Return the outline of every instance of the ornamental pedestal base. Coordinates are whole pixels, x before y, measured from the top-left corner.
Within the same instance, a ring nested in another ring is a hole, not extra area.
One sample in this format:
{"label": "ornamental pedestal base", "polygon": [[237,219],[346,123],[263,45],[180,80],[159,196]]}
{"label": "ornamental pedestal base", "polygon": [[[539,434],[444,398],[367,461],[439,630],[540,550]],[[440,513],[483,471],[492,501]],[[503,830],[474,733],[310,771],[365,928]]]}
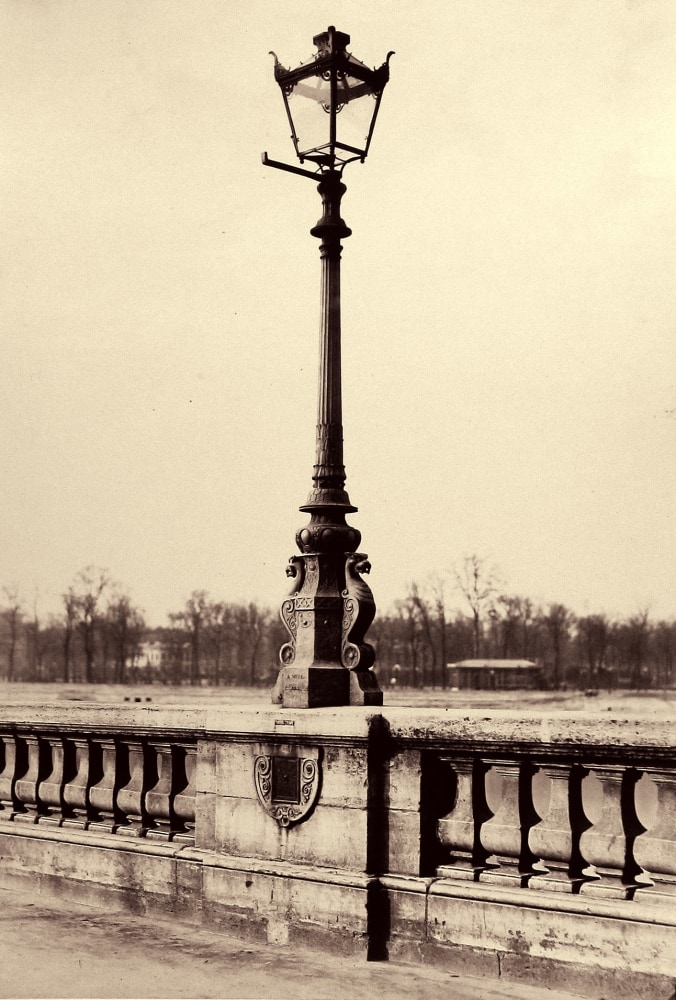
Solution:
{"label": "ornamental pedestal base", "polygon": [[383,706],[383,694],[380,688],[376,677],[371,670],[361,671],[349,670],[349,705]]}
{"label": "ornamental pedestal base", "polygon": [[275,694],[284,708],[310,708],[344,706],[350,704],[350,672],[343,667],[331,666],[324,667],[314,666],[310,667],[294,666],[285,667],[280,671]]}
{"label": "ornamental pedestal base", "polygon": [[306,667],[288,666],[280,671],[273,695],[273,701],[285,708],[307,708],[351,706],[382,706],[384,696],[372,671],[355,671],[333,666],[319,667]]}
{"label": "ornamental pedestal base", "polygon": [[375,615],[373,596],[361,574],[370,572],[370,565],[365,554],[346,550],[346,543],[357,545],[361,537],[356,530],[340,523],[336,514],[331,521],[327,516],[325,520],[315,520],[297,534],[297,541],[304,554],[290,558],[286,574],[293,580],[293,586],[281,609],[281,617],[290,638],[280,649],[281,668],[271,699],[285,708],[306,708],[383,705],[382,694],[372,668],[375,658],[375,649],[365,641],[365,634]]}

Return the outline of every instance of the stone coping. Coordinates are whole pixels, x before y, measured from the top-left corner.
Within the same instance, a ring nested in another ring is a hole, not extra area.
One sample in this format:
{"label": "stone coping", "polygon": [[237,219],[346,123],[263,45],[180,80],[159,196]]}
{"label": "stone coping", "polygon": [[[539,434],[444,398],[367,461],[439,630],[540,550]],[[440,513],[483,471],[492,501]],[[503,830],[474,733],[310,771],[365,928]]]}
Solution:
{"label": "stone coping", "polygon": [[299,710],[257,705],[236,707],[172,706],[125,704],[71,704],[55,703],[38,706],[31,704],[0,707],[0,728],[22,730],[49,730],[54,733],[94,732],[110,734],[136,732],[174,738],[245,738],[249,736],[269,736],[277,740],[315,737],[330,739],[365,741],[371,736],[388,737],[398,743],[431,746],[486,743],[504,748],[531,745],[571,747],[583,753],[585,747],[623,748],[628,746],[654,748],[666,753],[676,749],[674,726],[671,719],[592,713],[550,712],[525,716],[513,710],[385,708],[381,709],[350,707]]}

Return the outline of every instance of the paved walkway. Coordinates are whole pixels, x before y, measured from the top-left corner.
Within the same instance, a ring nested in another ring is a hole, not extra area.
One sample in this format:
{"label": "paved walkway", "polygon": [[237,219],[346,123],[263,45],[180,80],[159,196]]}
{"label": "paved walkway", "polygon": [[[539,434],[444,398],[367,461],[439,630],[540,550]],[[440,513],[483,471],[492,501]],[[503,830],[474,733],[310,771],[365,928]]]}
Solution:
{"label": "paved walkway", "polygon": [[434,969],[394,963],[369,963],[357,958],[339,958],[309,951],[298,952],[286,947],[251,944],[198,927],[78,905],[66,900],[62,903],[0,889],[0,996],[6,1000],[78,998],[136,998],[240,1000],[359,1000],[378,996],[392,1000],[575,1000],[571,993],[457,976]]}

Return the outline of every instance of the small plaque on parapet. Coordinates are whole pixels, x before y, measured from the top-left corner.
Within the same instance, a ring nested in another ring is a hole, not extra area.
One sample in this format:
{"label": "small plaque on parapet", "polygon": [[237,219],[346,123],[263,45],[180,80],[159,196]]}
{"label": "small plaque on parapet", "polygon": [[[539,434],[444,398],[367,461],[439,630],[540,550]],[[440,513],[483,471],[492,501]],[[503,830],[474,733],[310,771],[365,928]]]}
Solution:
{"label": "small plaque on parapet", "polygon": [[300,804],[300,759],[296,757],[287,757],[273,756],[272,764],[271,801],[276,804],[288,802],[294,804]]}

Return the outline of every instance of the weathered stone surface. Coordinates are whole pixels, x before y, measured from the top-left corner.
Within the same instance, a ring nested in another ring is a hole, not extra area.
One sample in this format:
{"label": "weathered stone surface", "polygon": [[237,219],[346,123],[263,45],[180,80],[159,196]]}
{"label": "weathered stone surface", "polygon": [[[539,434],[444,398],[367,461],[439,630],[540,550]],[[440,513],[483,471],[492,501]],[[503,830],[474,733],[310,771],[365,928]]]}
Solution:
{"label": "weathered stone surface", "polygon": [[[231,742],[216,742],[213,746],[213,758],[214,774],[209,784],[211,790],[220,796],[249,799],[257,799],[254,778],[254,765],[256,757],[261,753],[260,744],[258,740],[247,743]],[[205,772],[201,770],[200,777]]]}
{"label": "weathered stone surface", "polygon": [[673,946],[676,942],[676,925],[674,921],[644,920],[627,900],[612,901],[598,900],[593,906],[578,897],[542,896],[532,900],[533,892],[526,901],[517,891],[509,893],[487,886],[481,891],[472,885],[463,886],[439,879],[430,886],[428,905],[428,938],[440,944],[462,945],[510,954],[546,958],[565,963],[581,963],[593,967],[614,969],[623,968],[636,972],[668,975],[674,972]]}
{"label": "weathered stone surface", "polygon": [[229,854],[237,854],[245,857],[264,858],[276,860],[283,856],[283,843],[286,837],[287,831],[282,831],[274,819],[267,814],[258,801],[250,798],[242,799],[219,797],[215,801],[214,822],[214,848]]}
{"label": "weathered stone surface", "polygon": [[403,941],[421,943],[420,928],[427,925],[427,896],[432,879],[398,877],[390,875],[382,878],[383,884],[387,890],[389,905],[389,934],[388,949],[394,951]]}
{"label": "weathered stone surface", "polygon": [[419,750],[402,750],[396,754],[388,761],[386,777],[387,788],[386,795],[391,808],[418,812],[420,807],[421,791],[421,755]]}
{"label": "weathered stone surface", "polygon": [[204,871],[203,897],[205,909],[219,925],[238,929],[255,938],[264,938],[273,943],[285,943],[300,938],[311,942],[320,939],[333,950],[343,953],[355,950],[365,951],[367,946],[367,880],[358,878],[351,881],[320,878],[321,874],[305,868],[302,879],[298,877],[298,870],[280,868],[270,871],[236,869],[206,865]]}
{"label": "weathered stone surface", "polygon": [[216,850],[216,826],[215,819],[218,797],[213,793],[198,792],[195,801],[196,817],[195,822],[195,846],[207,850]]}
{"label": "weathered stone surface", "polygon": [[41,705],[0,705],[0,726],[12,726],[25,729],[27,719],[31,720],[31,726],[43,726],[53,732],[81,732],[90,729],[103,733],[107,732],[118,733],[125,729],[139,733],[147,730],[154,733],[176,731],[191,733],[205,730],[206,711],[202,708],[128,704],[105,705],[70,703],[66,705],[56,703]]}
{"label": "weathered stone surface", "polygon": [[226,853],[261,859],[282,860],[364,871],[366,864],[366,843],[367,815],[365,810],[349,810],[328,806],[319,806],[308,820],[288,828],[283,828],[265,812],[257,800],[245,799],[238,800],[223,798],[217,801],[215,815],[215,848]]}
{"label": "weathered stone surface", "polygon": [[354,706],[339,708],[309,709],[304,710],[257,706],[250,708],[231,709],[227,707],[208,709],[205,716],[206,730],[212,734],[225,733],[250,736],[258,734],[275,734],[281,737],[319,736],[328,741],[335,740],[348,742],[367,739],[372,719],[380,719],[382,710],[371,708]]}
{"label": "weathered stone surface", "polygon": [[587,757],[592,750],[619,750],[625,746],[673,752],[673,727],[669,719],[651,719],[647,726],[644,718],[614,718],[607,715],[588,713],[574,715],[560,711],[524,718],[519,712],[492,710],[489,714],[478,711],[397,708],[383,710],[392,740],[408,742],[411,748],[419,744],[430,746],[438,742],[446,748],[458,744],[467,748],[480,744],[512,748],[521,743],[559,750],[568,756],[579,751]]}
{"label": "weathered stone surface", "polygon": [[367,858],[367,813],[365,809],[359,810],[319,805],[309,820],[289,830],[286,858],[293,863],[301,862],[319,866],[343,868],[358,872],[365,871]]}
{"label": "weathered stone surface", "polygon": [[419,812],[394,810],[390,809],[387,815],[388,871],[392,873],[403,874],[418,874],[420,865],[421,841],[420,816]]}
{"label": "weathered stone surface", "polygon": [[216,761],[219,743],[211,740],[200,739],[197,744],[197,756],[195,778],[197,793],[218,793],[218,779]]}
{"label": "weathered stone surface", "polygon": [[368,763],[368,750],[366,746],[354,746],[326,747],[321,761],[322,773],[322,790],[321,801],[323,805],[329,805],[347,809],[362,809],[367,805],[369,788]]}
{"label": "weathered stone surface", "polygon": [[46,831],[41,837],[18,837],[0,833],[0,845],[3,861],[0,867],[0,880],[8,873],[35,876],[46,875],[85,886],[90,885],[100,891],[111,890],[132,895],[172,896],[175,879],[175,849],[147,844],[138,850],[133,843],[121,843],[111,850],[110,842],[95,839],[87,843],[53,835],[48,840]]}

